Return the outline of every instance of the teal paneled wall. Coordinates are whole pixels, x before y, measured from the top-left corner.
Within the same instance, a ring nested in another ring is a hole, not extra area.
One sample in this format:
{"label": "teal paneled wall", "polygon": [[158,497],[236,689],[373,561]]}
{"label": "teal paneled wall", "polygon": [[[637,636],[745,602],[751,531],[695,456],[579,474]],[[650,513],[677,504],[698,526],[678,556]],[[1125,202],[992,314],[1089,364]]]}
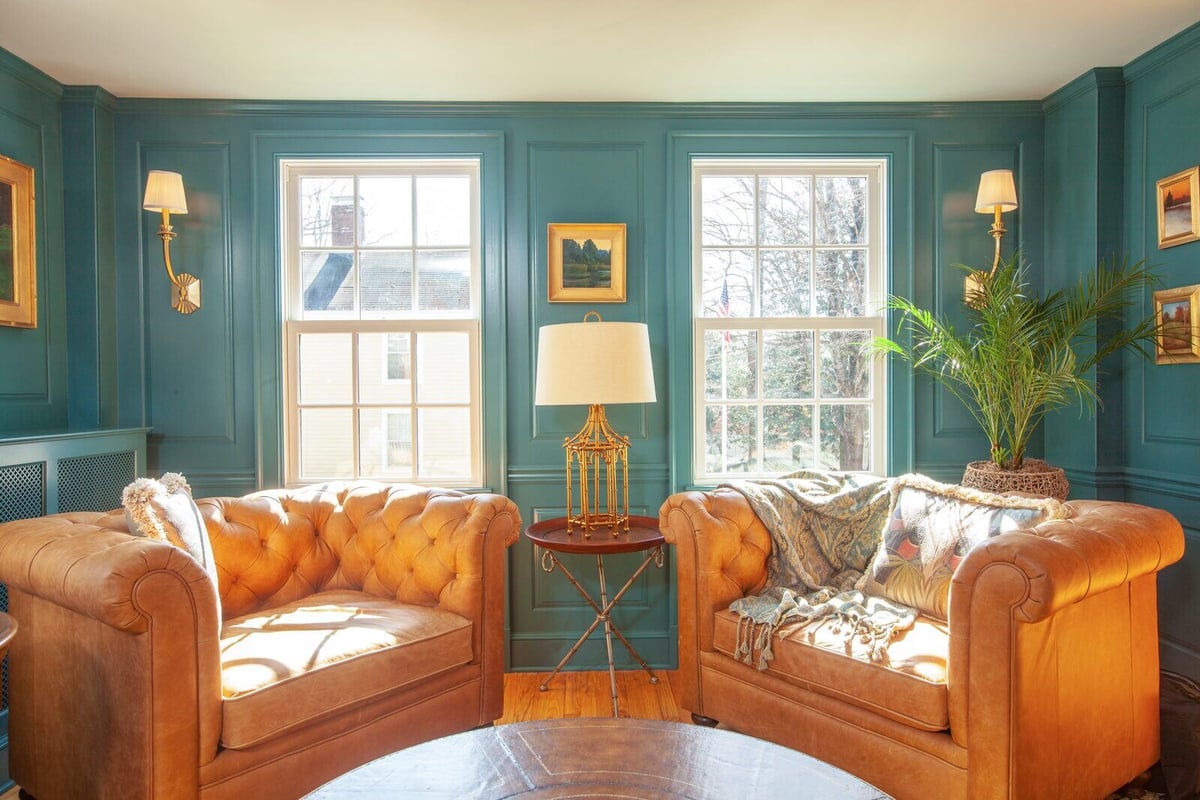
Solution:
{"label": "teal paneled wall", "polygon": [[[988,219],[974,213],[971,203],[980,171],[1006,165],[1020,170],[1022,209],[1007,219],[1025,249],[1040,252],[1042,117],[1038,104],[693,106],[671,105],[422,105],[118,100],[115,114],[113,211],[116,235],[119,403],[121,421],[151,426],[151,471],[183,470],[201,494],[236,494],[281,480],[279,254],[276,242],[280,158],[343,155],[474,154],[481,157],[485,254],[485,430],[490,449],[485,483],[514,497],[527,521],[562,513],[562,438],[582,424],[582,408],[534,408],[532,398],[537,329],[544,324],[580,320],[589,304],[550,304],[546,298],[546,224],[553,222],[625,222],[628,227],[628,302],[596,306],[605,318],[649,323],[659,399],[654,405],[610,408],[613,424],[633,437],[631,506],[652,517],[667,494],[689,483],[690,351],[689,158],[702,155],[873,155],[889,159],[891,289],[939,307],[959,308],[962,276],[951,263],[989,259]],[[511,661],[516,669],[552,666],[592,617],[561,576],[542,572],[532,548],[522,541],[513,547],[510,562]],[[964,415],[925,384],[915,405],[906,371],[894,368],[890,420],[891,470],[920,469],[956,479],[964,461],[985,454],[987,445],[963,423]],[[190,214],[175,217],[174,261],[203,280],[203,309],[187,318],[170,311],[154,215],[140,211],[141,182],[150,167],[181,171],[188,186]],[[617,618],[649,661],[668,666],[676,659],[670,563],[641,577]],[[573,665],[594,666],[603,660],[601,646],[588,644]],[[587,584],[595,584],[594,563],[568,563]],[[622,582],[633,558],[613,561],[611,580]]]}
{"label": "teal paneled wall", "polygon": [[[1108,262],[1125,257],[1121,224],[1123,205],[1124,80],[1120,68],[1091,70],[1046,100],[1046,173],[1045,177],[1046,241],[1044,264],[1038,265],[1049,290],[1069,287],[1096,269],[1101,260]],[[1044,428],[1046,455],[1051,462],[1066,469],[1072,485],[1072,497],[1119,497],[1120,477],[1113,474],[1122,462],[1123,400],[1121,394],[1121,359],[1111,359],[1096,378],[1101,402],[1094,416],[1083,413],[1074,404],[1053,414]]]}
{"label": "teal paneled wall", "polygon": [[60,108],[63,87],[8,53],[0,49],[0,154],[34,168],[36,277],[38,300],[36,329],[0,327],[0,436],[65,427],[68,418],[67,333],[63,222],[63,150]]}
{"label": "teal paneled wall", "polygon": [[[1126,499],[1165,508],[1175,514],[1185,526],[1188,547],[1183,563],[1164,571],[1158,583],[1164,667],[1200,677],[1200,502],[1200,414],[1196,414],[1196,399],[1200,392],[1200,364],[1164,365],[1127,358],[1124,364],[1124,434]],[[1156,180],[1200,163],[1200,28],[1198,24],[1130,64],[1125,71],[1125,242],[1135,258],[1148,258],[1158,266],[1166,288],[1200,283],[1200,242],[1157,250]]]}
{"label": "teal paneled wall", "polygon": [[116,277],[112,207],[114,173],[113,114],[116,99],[98,87],[70,87],[65,90],[62,103],[63,139],[68,143],[63,152],[63,181],[67,296],[68,380],[68,426],[75,429],[109,427],[116,424],[117,402],[115,281]]}

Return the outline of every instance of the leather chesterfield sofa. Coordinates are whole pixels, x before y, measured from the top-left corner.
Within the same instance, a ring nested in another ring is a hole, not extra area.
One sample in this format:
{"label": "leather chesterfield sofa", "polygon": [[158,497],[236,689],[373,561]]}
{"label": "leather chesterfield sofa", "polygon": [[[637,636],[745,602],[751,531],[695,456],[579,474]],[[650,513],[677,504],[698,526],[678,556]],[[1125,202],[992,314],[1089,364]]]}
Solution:
{"label": "leather chesterfield sofa", "polygon": [[800,750],[855,774],[900,800],[923,798],[1093,800],[1104,797],[1152,765],[1159,756],[1158,655],[1156,572],[1182,557],[1184,542],[1181,525],[1166,512],[1126,503],[1071,501],[1072,517],[998,535],[970,552],[953,573],[947,623],[920,616],[914,628],[890,644],[888,665],[847,651],[846,641],[813,623],[780,628],[766,672],[735,658],[739,622],[729,603],[764,587],[772,539],[742,494],[731,488],[673,494],[660,509],[660,528],[674,548],[678,576],[680,703],[699,722],[724,726]]}
{"label": "leather chesterfield sofa", "polygon": [[20,624],[10,658],[10,772],[23,791],[42,800],[93,798],[295,798],[357,765],[405,746],[490,723],[503,711],[505,548],[518,538],[520,514],[508,498],[403,485],[354,482],[197,501],[213,548],[221,597],[199,562],[168,543],[130,536],[122,512],[62,514],[0,525],[0,579],[9,587],[10,613]]}

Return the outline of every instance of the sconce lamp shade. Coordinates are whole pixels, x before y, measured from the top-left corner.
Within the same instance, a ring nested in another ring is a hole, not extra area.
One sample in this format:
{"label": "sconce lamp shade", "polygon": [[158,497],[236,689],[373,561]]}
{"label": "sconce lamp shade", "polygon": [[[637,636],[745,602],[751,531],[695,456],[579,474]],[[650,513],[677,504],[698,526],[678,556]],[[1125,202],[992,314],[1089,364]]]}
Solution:
{"label": "sconce lamp shade", "polygon": [[586,405],[652,402],[656,399],[647,326],[641,322],[586,322],[549,325],[540,327],[536,374],[535,405]]}
{"label": "sconce lamp shade", "polygon": [[1017,209],[1018,205],[1013,175],[1011,170],[1005,169],[986,171],[981,174],[975,209],[978,213],[991,214],[995,211],[1006,212]]}
{"label": "sconce lamp shade", "polygon": [[159,170],[151,170],[148,174],[143,204],[144,211],[166,211],[185,215],[188,211],[182,178],[180,173]]}

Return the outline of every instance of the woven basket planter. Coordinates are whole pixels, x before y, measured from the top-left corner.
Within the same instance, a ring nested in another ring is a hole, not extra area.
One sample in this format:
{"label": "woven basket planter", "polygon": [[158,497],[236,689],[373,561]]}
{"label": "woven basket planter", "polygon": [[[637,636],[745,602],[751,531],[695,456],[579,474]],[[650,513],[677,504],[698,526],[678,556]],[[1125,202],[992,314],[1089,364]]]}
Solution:
{"label": "woven basket planter", "polygon": [[1021,470],[1007,470],[999,468],[992,461],[975,461],[967,465],[960,485],[994,493],[1017,492],[1058,499],[1065,502],[1069,491],[1069,484],[1063,469],[1052,466],[1039,459],[1025,459]]}

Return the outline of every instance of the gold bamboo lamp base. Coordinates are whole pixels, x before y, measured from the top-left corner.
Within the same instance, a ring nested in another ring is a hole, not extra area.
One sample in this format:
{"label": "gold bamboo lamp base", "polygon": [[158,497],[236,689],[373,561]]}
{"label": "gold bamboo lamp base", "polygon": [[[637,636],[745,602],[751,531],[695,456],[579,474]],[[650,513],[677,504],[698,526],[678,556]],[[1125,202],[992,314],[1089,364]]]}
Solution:
{"label": "gold bamboo lamp base", "polygon": [[[629,529],[628,474],[629,438],[616,433],[607,422],[603,405],[594,404],[589,407],[589,414],[585,425],[575,436],[565,439],[563,447],[566,453],[566,471],[567,531],[569,535],[577,527],[583,530],[585,538],[590,538],[591,532],[603,528],[610,529],[613,536]],[[572,491],[573,474],[577,466],[578,472],[578,490],[579,512],[575,513]]]}

